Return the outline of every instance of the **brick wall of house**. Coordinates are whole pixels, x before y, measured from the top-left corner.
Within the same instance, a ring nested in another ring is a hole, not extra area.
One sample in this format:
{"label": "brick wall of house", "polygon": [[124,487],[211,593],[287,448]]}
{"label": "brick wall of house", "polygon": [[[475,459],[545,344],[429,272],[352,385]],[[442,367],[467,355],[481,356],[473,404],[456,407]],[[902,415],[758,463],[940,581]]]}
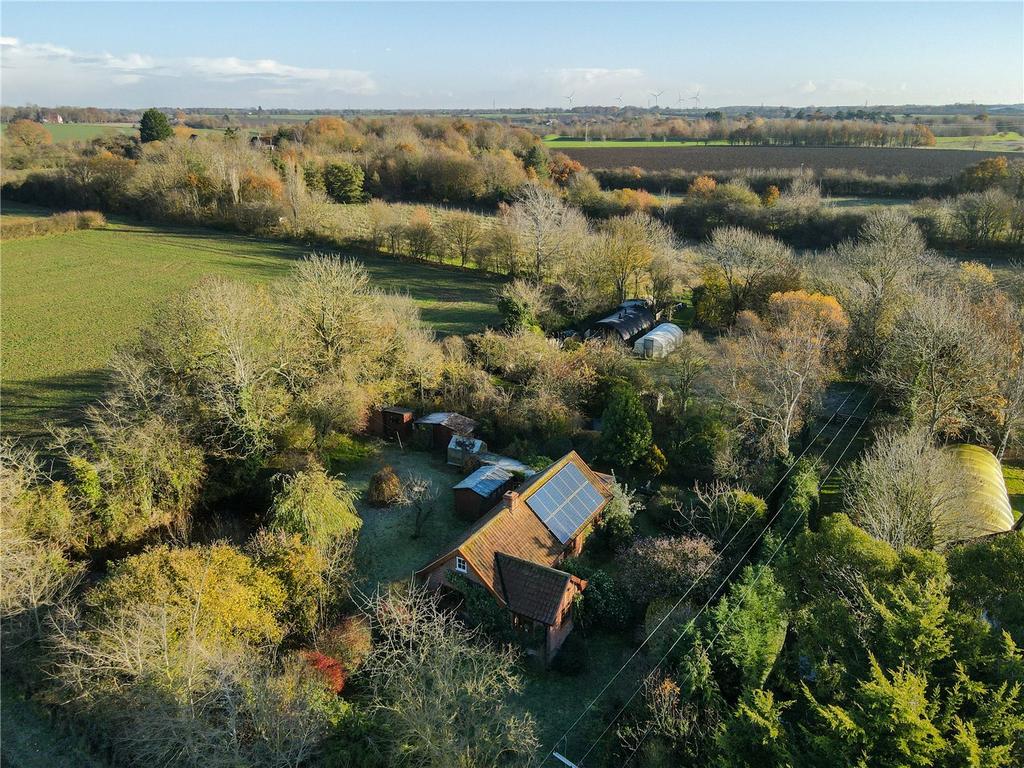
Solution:
{"label": "brick wall of house", "polygon": [[482,581],[475,575],[471,569],[467,569],[467,573],[461,573],[455,570],[455,554],[443,562],[437,564],[423,579],[423,583],[430,588],[437,588],[443,586],[451,586],[446,575],[450,572],[455,572],[480,585],[484,586]]}

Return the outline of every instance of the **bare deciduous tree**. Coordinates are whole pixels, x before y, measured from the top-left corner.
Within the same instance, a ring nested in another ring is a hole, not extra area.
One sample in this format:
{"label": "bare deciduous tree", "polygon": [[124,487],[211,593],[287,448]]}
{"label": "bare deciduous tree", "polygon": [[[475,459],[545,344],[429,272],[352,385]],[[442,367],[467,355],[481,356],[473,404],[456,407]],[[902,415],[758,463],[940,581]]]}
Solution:
{"label": "bare deciduous tree", "polygon": [[423,528],[429,518],[433,514],[438,493],[431,480],[422,475],[410,474],[402,483],[401,493],[398,504],[413,512],[413,538],[419,538],[422,534]]}
{"label": "bare deciduous tree", "polygon": [[751,433],[769,456],[787,456],[793,438],[803,426],[809,405],[820,395],[833,367],[825,354],[830,342],[830,332],[824,324],[811,322],[790,324],[780,328],[769,328],[749,312],[740,319],[738,332],[716,343],[715,385],[732,408],[737,412],[742,426]]}
{"label": "bare deciduous tree", "polygon": [[891,333],[915,278],[928,270],[931,262],[923,235],[910,218],[894,208],[879,208],[869,214],[857,240],[845,242],[817,261],[814,276],[824,292],[838,297],[850,318],[850,351],[853,360],[866,368],[877,361],[886,340]]}
{"label": "bare deciduous tree", "polygon": [[949,436],[959,435],[972,425],[972,410],[985,404],[994,395],[992,366],[994,341],[978,319],[968,298],[961,291],[946,289],[927,289],[914,292],[908,305],[899,316],[873,374],[875,381],[924,424],[930,434],[941,432]]}
{"label": "bare deciduous tree", "polygon": [[458,212],[449,215],[444,219],[440,227],[443,238],[450,250],[459,258],[461,266],[466,267],[470,257],[482,239],[483,231],[480,221],[476,216],[468,213]]}
{"label": "bare deciduous tree", "polygon": [[941,548],[963,535],[962,522],[954,517],[962,509],[972,488],[971,482],[956,458],[933,445],[928,430],[919,427],[905,432],[885,431],[877,436],[874,444],[847,474],[848,490],[844,500],[852,519],[873,536],[900,550],[910,547],[923,548]]}
{"label": "bare deciduous tree", "polygon": [[488,768],[528,765],[537,744],[532,717],[511,712],[507,697],[522,690],[511,648],[498,649],[485,646],[475,631],[465,628],[452,613],[442,610],[435,595],[413,588],[408,591],[393,590],[371,596],[364,609],[374,629],[375,643],[362,668],[373,693],[373,707],[387,725],[385,730],[392,747],[392,764],[408,766],[451,766],[455,768]]}
{"label": "bare deciduous tree", "polygon": [[570,252],[578,248],[587,230],[586,221],[577,209],[567,206],[562,200],[539,185],[530,184],[522,186],[511,209],[511,219],[526,257],[530,264],[533,277],[539,280],[548,278],[556,263]]}
{"label": "bare deciduous tree", "polygon": [[759,309],[759,302],[767,299],[770,293],[788,288],[795,271],[791,248],[774,239],[737,227],[724,227],[715,230],[702,252],[703,266],[723,282],[728,295],[729,315],[725,320],[727,324],[732,324],[740,312],[750,309]]}

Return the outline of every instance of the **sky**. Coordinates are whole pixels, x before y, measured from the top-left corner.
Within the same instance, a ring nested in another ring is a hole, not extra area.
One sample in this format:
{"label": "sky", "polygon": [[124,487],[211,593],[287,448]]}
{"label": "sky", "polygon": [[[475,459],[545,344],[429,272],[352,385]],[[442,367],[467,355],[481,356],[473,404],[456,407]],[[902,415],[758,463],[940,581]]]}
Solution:
{"label": "sky", "polygon": [[755,105],[823,106],[873,104],[1024,103],[1024,2],[763,2],[377,3],[3,2],[0,7],[0,101],[6,105],[34,104],[140,108],[149,106],[184,107],[383,109],[559,107],[590,104],[647,106],[656,91],[660,105],[702,106]]}

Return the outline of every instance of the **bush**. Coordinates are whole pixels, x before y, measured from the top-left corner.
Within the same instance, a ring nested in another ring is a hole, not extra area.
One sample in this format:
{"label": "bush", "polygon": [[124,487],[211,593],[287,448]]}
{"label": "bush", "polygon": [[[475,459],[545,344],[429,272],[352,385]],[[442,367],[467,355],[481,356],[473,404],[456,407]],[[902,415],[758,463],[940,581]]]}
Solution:
{"label": "bush", "polygon": [[733,439],[729,427],[721,417],[720,410],[698,403],[683,413],[660,416],[655,423],[655,437],[664,450],[668,463],[670,476],[688,479],[710,480],[714,473],[715,459],[728,447]]}
{"label": "bush", "polygon": [[303,651],[300,655],[303,660],[322,680],[327,689],[336,695],[343,691],[347,678],[347,670],[340,660],[329,656],[318,651]]}
{"label": "bush", "polygon": [[384,466],[371,477],[367,493],[368,502],[376,507],[386,507],[394,504],[401,498],[401,481],[391,466]]}
{"label": "bush", "polygon": [[574,558],[569,558],[562,563],[561,569],[587,581],[587,586],[581,594],[580,601],[576,608],[576,619],[585,627],[621,630],[630,627],[637,618],[637,606],[624,591],[621,584],[605,570],[584,563]]}
{"label": "bush", "polygon": [[819,474],[815,463],[807,459],[801,459],[796,463],[787,479],[780,497],[780,510],[773,527],[784,536],[795,527],[794,533],[798,533],[808,526],[816,527],[819,496]]}
{"label": "bush", "polygon": [[647,537],[636,540],[620,557],[622,565],[620,576],[626,592],[633,600],[645,604],[657,597],[681,596],[699,581],[700,585],[691,594],[698,598],[714,585],[715,577],[713,564],[715,557],[714,548],[708,539],[701,537]]}
{"label": "bush", "polygon": [[[695,629],[689,624],[694,617],[694,610],[685,602],[676,607],[677,597],[670,598],[658,598],[652,601],[645,612],[643,629],[645,638],[651,637],[644,649],[648,659],[656,661],[668,654],[670,649],[685,631]],[[688,644],[680,641],[672,651],[670,657],[666,659],[669,668],[674,666],[680,655],[688,649]]]}
{"label": "bush", "polygon": [[363,615],[351,615],[343,618],[333,627],[324,632],[319,638],[317,646],[324,654],[340,660],[349,674],[357,672],[372,649],[372,637],[369,621]]}
{"label": "bush", "polygon": [[260,568],[278,580],[284,588],[286,596],[280,609],[283,621],[289,629],[302,635],[308,635],[314,632],[320,623],[322,609],[331,598],[339,596],[329,593],[325,576],[328,566],[327,560],[318,550],[303,542],[299,535],[262,530],[253,538],[248,548],[253,559]]}
{"label": "bush", "polygon": [[614,552],[623,548],[629,544],[634,535],[634,519],[636,514],[642,507],[641,503],[636,500],[628,488],[616,482],[612,484],[612,496],[602,512],[597,530],[609,550]]}
{"label": "bush", "polygon": [[101,213],[94,211],[70,211],[68,212],[56,213],[46,217],[6,217],[0,236],[4,240],[8,240],[55,234],[63,234],[77,230],[98,228],[106,225],[106,219]]}

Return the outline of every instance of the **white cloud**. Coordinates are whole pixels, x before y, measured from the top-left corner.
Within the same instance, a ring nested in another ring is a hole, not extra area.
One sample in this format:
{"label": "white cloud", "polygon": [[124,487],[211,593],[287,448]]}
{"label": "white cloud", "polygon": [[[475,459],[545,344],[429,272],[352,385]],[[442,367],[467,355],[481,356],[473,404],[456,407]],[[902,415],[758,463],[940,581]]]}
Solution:
{"label": "white cloud", "polygon": [[248,79],[270,80],[280,82],[316,83],[333,90],[356,94],[374,93],[376,84],[368,72],[357,70],[297,67],[270,59],[245,60],[234,57],[193,57],[185,60],[187,66],[197,75],[220,80],[234,81]]}
{"label": "white cloud", "polygon": [[120,86],[151,85],[158,79],[164,85],[187,80],[190,92],[204,87],[224,93],[225,84],[231,84],[230,94],[235,97],[263,92],[271,85],[274,92],[299,96],[313,90],[339,94],[362,95],[376,93],[377,85],[369,72],[359,70],[301,67],[269,59],[244,59],[229,57],[158,58],[135,52],[119,55],[103,52],[81,52],[47,43],[24,43],[13,37],[0,38],[0,61],[5,71],[5,92],[13,94],[12,101],[23,99],[44,102],[82,102],[112,84]]}
{"label": "white cloud", "polygon": [[812,80],[809,80],[799,86],[798,91],[804,94],[808,94],[816,92],[818,88],[816,83]]}

